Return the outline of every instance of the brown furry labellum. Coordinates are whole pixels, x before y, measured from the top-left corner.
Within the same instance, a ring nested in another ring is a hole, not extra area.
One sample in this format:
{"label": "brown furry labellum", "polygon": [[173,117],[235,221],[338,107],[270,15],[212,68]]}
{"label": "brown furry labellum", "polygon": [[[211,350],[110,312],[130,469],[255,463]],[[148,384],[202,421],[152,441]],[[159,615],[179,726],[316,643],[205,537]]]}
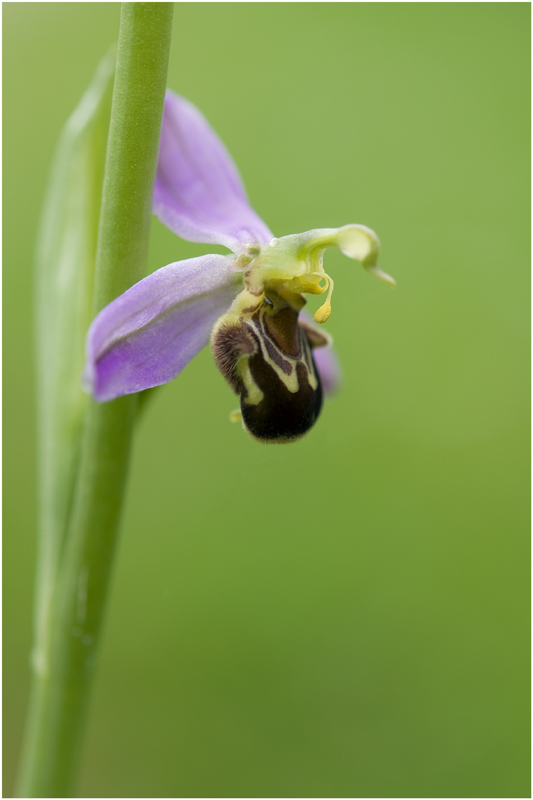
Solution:
{"label": "brown furry labellum", "polygon": [[315,327],[299,320],[298,313],[293,304],[271,291],[256,303],[242,309],[238,316],[230,314],[220,320],[212,333],[211,346],[216,364],[236,394],[240,395],[240,407],[244,426],[253,437],[264,442],[288,442],[300,438],[309,430],[318,418],[322,405],[322,387],[312,354],[312,348],[328,345],[331,340]]}

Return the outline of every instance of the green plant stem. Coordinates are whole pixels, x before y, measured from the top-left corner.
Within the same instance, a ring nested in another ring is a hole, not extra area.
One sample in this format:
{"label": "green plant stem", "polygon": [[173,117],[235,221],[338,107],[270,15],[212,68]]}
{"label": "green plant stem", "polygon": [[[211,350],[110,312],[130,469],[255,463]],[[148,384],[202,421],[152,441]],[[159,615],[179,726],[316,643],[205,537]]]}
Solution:
{"label": "green plant stem", "polygon": [[[34,666],[34,681],[18,793],[21,797],[70,797],[72,793],[111,572],[126,477],[138,396],[132,395],[102,405],[90,400],[85,418],[73,506],[61,557],[48,626],[44,656]],[[94,312],[98,311],[142,277],[147,256],[152,197],[168,63],[173,3],[124,3],[122,7],[116,71],[95,268]]]}

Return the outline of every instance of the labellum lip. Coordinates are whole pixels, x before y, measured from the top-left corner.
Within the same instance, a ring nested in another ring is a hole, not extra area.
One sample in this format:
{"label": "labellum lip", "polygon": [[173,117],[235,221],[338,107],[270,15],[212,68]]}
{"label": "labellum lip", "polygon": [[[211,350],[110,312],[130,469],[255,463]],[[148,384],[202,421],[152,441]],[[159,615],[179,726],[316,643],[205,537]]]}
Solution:
{"label": "labellum lip", "polygon": [[241,394],[245,390],[243,381],[238,366],[240,361],[245,358],[249,358],[256,350],[256,344],[246,325],[223,325],[216,329],[211,341],[211,348],[215,362],[221,373],[236,394]]}
{"label": "labellum lip", "polygon": [[242,419],[245,427],[254,438],[264,442],[287,442],[297,440],[310,429],[318,417],[322,406],[322,387],[312,354],[312,347],[328,344],[330,340],[319,331],[314,332],[309,325],[299,323],[297,310],[284,298],[271,290],[260,302],[243,308],[240,316],[229,321],[222,319],[213,332],[211,344],[215,362],[235,393],[240,394]]}
{"label": "labellum lip", "polygon": [[[258,404],[247,403],[245,395],[241,395],[241,409],[244,425],[253,437],[261,441],[282,443],[296,440],[305,434],[317,420],[322,406],[322,389],[309,346],[302,332],[301,339],[305,342],[306,356],[297,360],[294,367],[298,385],[297,392],[291,392],[280,378],[278,372],[262,355],[260,351],[249,358],[249,367],[253,380],[264,395]],[[310,369],[315,377],[316,387],[311,386],[309,379]]]}

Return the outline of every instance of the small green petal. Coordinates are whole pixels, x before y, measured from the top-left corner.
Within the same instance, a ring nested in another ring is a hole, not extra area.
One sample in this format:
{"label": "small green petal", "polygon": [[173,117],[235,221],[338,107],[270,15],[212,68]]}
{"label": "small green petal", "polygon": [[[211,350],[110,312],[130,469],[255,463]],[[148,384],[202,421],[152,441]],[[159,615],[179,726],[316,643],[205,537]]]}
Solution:
{"label": "small green petal", "polygon": [[281,284],[287,284],[288,289],[296,294],[303,293],[320,294],[328,290],[327,300],[315,315],[315,320],[321,323],[326,321],[331,311],[330,299],[333,287],[333,281],[323,268],[323,253],[328,247],[337,246],[348,257],[359,261],[366,270],[393,286],[396,284],[393,278],[378,268],[377,263],[380,250],[380,242],[374,231],[363,225],[354,224],[335,229],[317,229],[272,240],[261,251],[246,269],[246,285],[256,292],[263,291],[267,287],[275,288]]}

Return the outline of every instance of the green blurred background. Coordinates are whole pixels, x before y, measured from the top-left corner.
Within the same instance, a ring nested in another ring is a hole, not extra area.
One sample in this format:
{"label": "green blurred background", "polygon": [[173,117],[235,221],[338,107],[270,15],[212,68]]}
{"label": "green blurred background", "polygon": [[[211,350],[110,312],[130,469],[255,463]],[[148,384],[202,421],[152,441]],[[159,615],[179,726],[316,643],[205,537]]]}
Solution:
{"label": "green blurred background", "polygon": [[[200,107],[233,153],[257,210],[278,236],[319,227],[361,222],[377,230],[383,244],[381,266],[399,281],[393,292],[337,252],[328,251],[325,266],[337,282],[328,330],[333,334],[344,370],[344,390],[328,403],[316,428],[300,444],[261,447],[227,419],[236,402],[205,350],[176,381],[158,392],[138,431],[113,587],[79,786],[81,796],[302,797],[529,797],[529,4],[291,4],[176,4],[169,84]],[[61,128],[119,29],[117,4],[4,3],[4,703],[4,795],[11,795],[27,700],[36,518],[34,364],[32,346],[32,254],[50,160]],[[149,269],[216,248],[181,242],[154,220]]]}

